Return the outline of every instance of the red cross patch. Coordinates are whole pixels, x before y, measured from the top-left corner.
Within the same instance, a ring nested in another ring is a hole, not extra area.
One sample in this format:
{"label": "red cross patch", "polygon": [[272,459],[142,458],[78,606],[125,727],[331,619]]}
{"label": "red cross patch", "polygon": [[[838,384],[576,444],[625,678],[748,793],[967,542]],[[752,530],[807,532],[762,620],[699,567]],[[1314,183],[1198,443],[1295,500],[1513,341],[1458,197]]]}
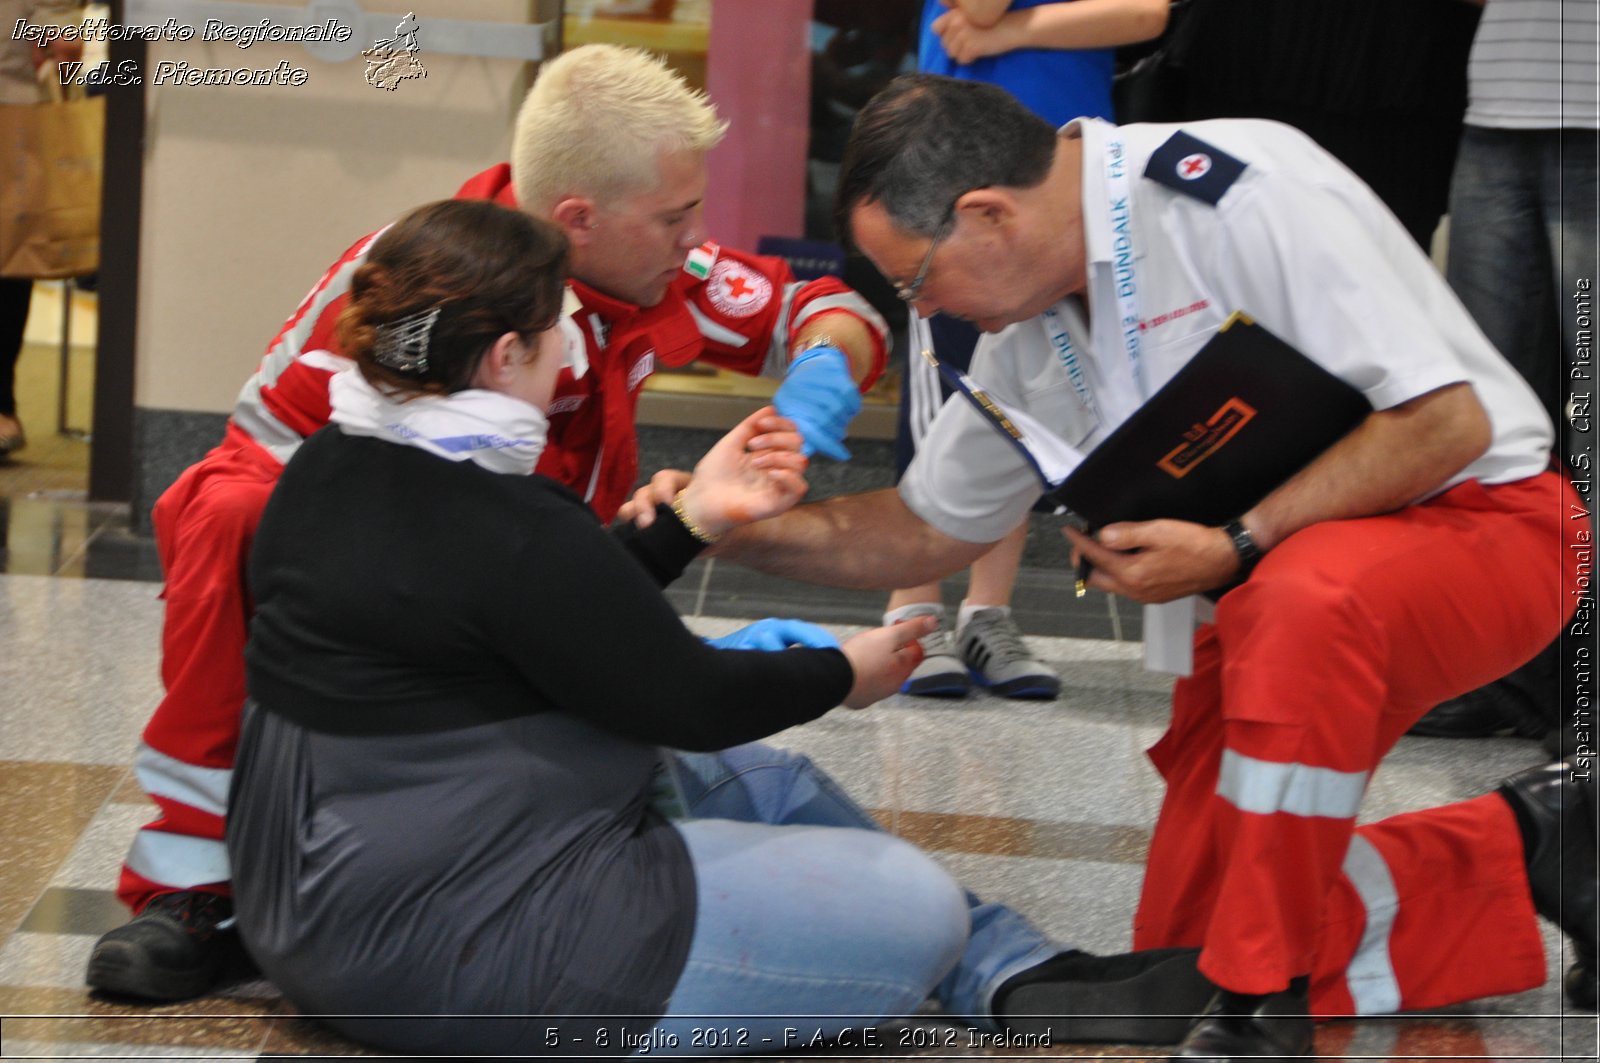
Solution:
{"label": "red cross patch", "polygon": [[770,301],[772,294],[772,283],[768,278],[744,263],[728,258],[720,258],[713,267],[706,283],[707,296],[715,308],[727,316],[737,318],[748,317],[762,310]]}
{"label": "red cross patch", "polygon": [[1179,129],[1151,154],[1144,170],[1144,176],[1181,194],[1216,206],[1247,168],[1247,164],[1218,148]]}
{"label": "red cross patch", "polygon": [[1195,153],[1187,156],[1180,160],[1177,167],[1178,175],[1185,180],[1196,180],[1202,177],[1212,169],[1212,161],[1209,155],[1202,153]]}

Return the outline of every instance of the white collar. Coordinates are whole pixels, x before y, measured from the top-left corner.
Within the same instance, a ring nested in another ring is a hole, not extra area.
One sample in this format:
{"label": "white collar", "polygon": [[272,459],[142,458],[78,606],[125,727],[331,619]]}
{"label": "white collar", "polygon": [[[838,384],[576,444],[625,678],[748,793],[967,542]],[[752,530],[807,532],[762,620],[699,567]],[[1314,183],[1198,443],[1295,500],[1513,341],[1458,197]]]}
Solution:
{"label": "white collar", "polygon": [[333,422],[348,434],[367,436],[418,448],[450,461],[471,461],[493,472],[527,475],[532,472],[544,448],[549,424],[543,411],[520,399],[491,390],[469,389],[446,395],[423,394],[399,402],[374,388],[355,367],[335,374],[330,383]]}
{"label": "white collar", "polygon": [[[1077,118],[1062,127],[1062,133],[1080,141],[1082,146],[1080,202],[1083,206],[1083,222],[1087,265],[1091,268],[1109,262],[1112,257],[1112,236],[1107,205],[1107,185],[1105,155],[1107,138],[1119,128],[1100,118]],[[1141,249],[1136,245],[1136,256]]]}

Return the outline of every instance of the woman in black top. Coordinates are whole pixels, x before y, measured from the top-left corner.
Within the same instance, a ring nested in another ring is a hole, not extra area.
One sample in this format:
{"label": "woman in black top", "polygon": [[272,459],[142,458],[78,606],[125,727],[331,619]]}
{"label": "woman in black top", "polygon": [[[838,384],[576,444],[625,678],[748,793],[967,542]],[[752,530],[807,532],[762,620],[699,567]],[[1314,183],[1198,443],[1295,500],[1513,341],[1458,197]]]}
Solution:
{"label": "woman in black top", "polygon": [[788,509],[804,491],[798,433],[766,409],[746,420],[705,455],[688,487],[646,527],[609,534],[569,489],[535,474],[548,402],[568,344],[560,310],[566,246],[559,229],[489,203],[454,200],[419,209],[383,233],[358,271],[339,332],[358,367],[333,379],[333,423],[304,443],[286,469],[257,532],[250,573],[257,608],[247,657],[251,693],[230,802],[228,842],[241,936],[264,971],[298,1006],[360,1039],[403,1052],[533,1053],[774,1051],[913,1010],[936,986],[950,1010],[987,1022],[1003,984],[1060,951],[1014,912],[970,898],[927,856],[877,826],[805,760],[743,743],[819,716],[841,702],[859,709],[895,690],[915,663],[925,621],[869,630],[842,644],[810,625],[765,620],[713,646],[691,634],[659,591],[721,530]]}

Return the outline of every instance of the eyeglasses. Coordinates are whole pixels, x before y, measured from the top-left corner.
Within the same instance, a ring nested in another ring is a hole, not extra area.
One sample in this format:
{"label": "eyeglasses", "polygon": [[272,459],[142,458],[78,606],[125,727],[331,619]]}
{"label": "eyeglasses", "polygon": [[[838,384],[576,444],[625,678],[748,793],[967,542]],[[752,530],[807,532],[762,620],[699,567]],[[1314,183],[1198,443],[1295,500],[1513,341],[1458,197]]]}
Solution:
{"label": "eyeglasses", "polygon": [[912,281],[908,285],[894,284],[895,290],[899,299],[910,304],[920,298],[920,294],[930,268],[933,256],[941,242],[948,237],[953,230],[956,219],[955,208],[953,203],[944,219],[934,231],[930,245]]}

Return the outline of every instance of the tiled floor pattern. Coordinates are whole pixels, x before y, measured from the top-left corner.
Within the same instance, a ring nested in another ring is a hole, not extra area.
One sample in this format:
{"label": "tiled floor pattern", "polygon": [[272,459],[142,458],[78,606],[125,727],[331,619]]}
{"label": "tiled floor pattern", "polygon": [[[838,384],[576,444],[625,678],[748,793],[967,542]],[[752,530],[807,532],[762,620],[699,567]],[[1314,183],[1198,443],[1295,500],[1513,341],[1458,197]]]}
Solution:
{"label": "tiled floor pattern", "polygon": [[[132,745],[159,692],[157,658],[160,606],[151,545],[129,534],[117,509],[14,499],[0,507],[0,682],[0,1056],[9,1059],[338,1057],[369,1054],[303,1019],[262,982],[246,983],[209,999],[152,1010],[90,997],[80,984],[93,938],[124,917],[109,889],[130,836],[150,810],[128,769]],[[1163,727],[1167,682],[1138,668],[1137,614],[1115,611],[1105,598],[1076,601],[1055,574],[1026,573],[1018,612],[1041,617],[1036,649],[1063,669],[1067,687],[1056,703],[1011,703],[979,695],[954,703],[895,698],[864,712],[841,711],[773,739],[821,763],[897,832],[928,847],[971,889],[1017,906],[1055,936],[1092,950],[1123,950],[1160,788],[1142,753]],[[1554,982],[1538,990],[1430,1015],[1329,1023],[1318,1030],[1318,1054],[1344,1059],[1595,1059],[1596,1017],[1568,1015]],[[1536,745],[1511,739],[1464,742],[1406,739],[1377,775],[1365,811],[1372,818],[1480,793],[1509,772],[1541,759]],[[715,635],[769,610],[844,625],[872,622],[881,598],[797,588],[709,564],[690,574],[674,599],[702,634]],[[977,1045],[952,1027],[936,1027],[915,1054],[1162,1058],[1125,1045],[1005,1048]],[[1564,968],[1562,936],[1546,926],[1551,975]],[[891,1042],[872,1058],[906,1054]]]}

